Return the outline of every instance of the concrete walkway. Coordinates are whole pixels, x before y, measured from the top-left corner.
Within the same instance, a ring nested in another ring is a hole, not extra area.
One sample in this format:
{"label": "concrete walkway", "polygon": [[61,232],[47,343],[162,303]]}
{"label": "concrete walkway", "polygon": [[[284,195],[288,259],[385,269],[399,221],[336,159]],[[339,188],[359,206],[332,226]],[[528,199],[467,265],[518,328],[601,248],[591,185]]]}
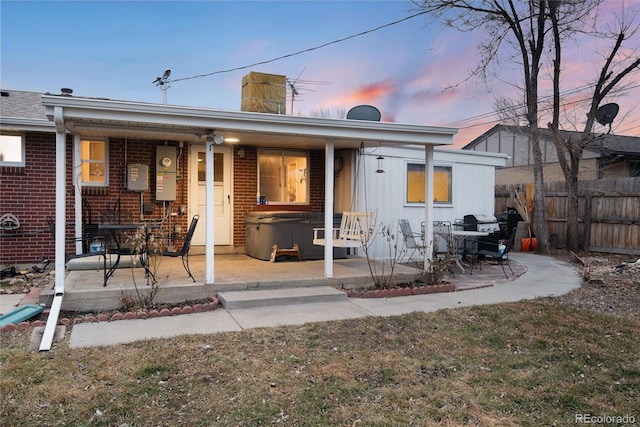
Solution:
{"label": "concrete walkway", "polygon": [[317,303],[230,310],[219,309],[212,311],[178,316],[96,323],[84,323],[73,326],[69,343],[70,347],[89,347],[114,345],[148,339],[169,337],[187,334],[210,334],[261,327],[270,327],[373,316],[391,316],[417,312],[428,312],[459,307],[517,301],[563,295],[580,286],[581,279],[573,265],[550,257],[524,253],[512,253],[510,258],[527,266],[527,273],[513,280],[497,282],[494,286],[457,292],[376,299],[366,299],[350,298],[343,302]]}

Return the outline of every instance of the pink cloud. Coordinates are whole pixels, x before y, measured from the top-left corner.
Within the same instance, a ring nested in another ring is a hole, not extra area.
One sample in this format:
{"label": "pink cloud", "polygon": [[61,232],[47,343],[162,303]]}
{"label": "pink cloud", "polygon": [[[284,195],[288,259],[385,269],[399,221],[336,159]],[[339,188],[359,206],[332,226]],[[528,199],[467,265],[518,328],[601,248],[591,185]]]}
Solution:
{"label": "pink cloud", "polygon": [[393,93],[396,87],[395,83],[390,78],[384,81],[380,81],[364,85],[356,88],[352,93],[345,95],[345,100],[354,104],[373,103],[380,99]]}

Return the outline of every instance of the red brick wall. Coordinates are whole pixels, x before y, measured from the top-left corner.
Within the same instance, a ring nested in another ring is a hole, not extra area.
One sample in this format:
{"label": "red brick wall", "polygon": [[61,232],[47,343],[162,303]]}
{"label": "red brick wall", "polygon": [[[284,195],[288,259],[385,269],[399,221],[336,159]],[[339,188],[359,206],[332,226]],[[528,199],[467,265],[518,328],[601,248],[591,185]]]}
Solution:
{"label": "red brick wall", "polygon": [[245,158],[240,158],[237,154],[237,149],[234,148],[233,156],[234,168],[233,186],[234,200],[233,235],[234,246],[241,246],[245,244],[245,213],[254,209],[256,205],[257,183],[257,150],[253,147],[245,147]]}
{"label": "red brick wall", "polygon": [[[143,216],[145,220],[158,220],[172,213],[179,213],[180,206],[188,207],[188,181],[187,177],[188,151],[187,147],[180,149],[178,141],[167,141],[167,145],[175,147],[179,157],[178,166],[178,178],[176,188],[176,201],[170,202],[155,201],[156,152],[156,146],[165,144],[157,141],[109,138],[109,188],[83,187],[83,198],[87,199],[91,207],[93,223],[113,221],[112,216],[113,208],[119,198],[121,211],[120,223],[140,222],[141,196],[142,193],[142,203],[155,203],[155,210],[153,214]],[[127,190],[126,185],[126,172],[127,164],[149,164],[149,186],[147,191],[142,192]],[[190,219],[185,215],[171,217],[171,230],[166,229],[166,233],[171,235],[175,246],[179,247],[183,244],[182,236],[188,229]],[[178,236],[172,233],[176,224],[181,225],[183,231]],[[169,222],[165,219],[164,226],[168,227]]]}
{"label": "red brick wall", "polygon": [[[44,133],[26,133],[26,168],[0,168],[0,215],[11,213],[17,216],[21,224],[20,230],[1,232],[5,234],[20,234],[20,237],[3,237],[0,242],[0,263],[8,265],[36,263],[43,255],[54,261],[54,248],[53,237],[47,230],[46,216],[55,217],[55,135]],[[140,192],[126,190],[125,178],[126,164],[141,163],[150,165],[149,178],[149,190],[143,193],[143,202],[155,202],[155,149],[157,141],[115,139],[109,139],[109,188],[83,187],[83,197],[88,200],[92,213],[91,223],[96,224],[110,217],[116,201],[120,198],[122,222],[138,222],[140,210]],[[67,236],[70,240],[74,234],[74,195],[72,161],[73,140],[70,135],[67,139],[67,186],[66,193],[67,215]],[[171,206],[173,212],[178,213],[179,206],[188,204],[187,179],[188,150],[184,149],[178,165],[179,176],[176,201]],[[171,217],[171,229],[178,223],[186,233],[190,220],[186,215],[182,217]],[[160,219],[163,215],[162,202],[157,202],[155,213],[144,218]],[[66,244],[66,253],[71,254],[76,253],[73,241]],[[181,236],[174,236],[176,246],[182,246]],[[167,145],[178,146],[177,142],[169,141]],[[170,205],[166,202],[167,212]]]}
{"label": "red brick wall", "polygon": [[310,203],[312,211],[317,212],[324,212],[324,172],[325,164],[323,151],[316,150],[310,152],[310,169],[309,173],[310,185]]}
{"label": "red brick wall", "polygon": [[26,263],[38,263],[42,255],[49,257],[53,261],[54,246],[53,237],[48,231],[46,216],[55,216],[55,135],[44,133],[30,133],[25,136],[25,168],[0,168],[0,215],[10,213],[16,216],[20,222],[20,229],[11,231],[0,231],[0,235],[19,234],[19,237],[1,237],[0,242],[0,262],[4,266]]}

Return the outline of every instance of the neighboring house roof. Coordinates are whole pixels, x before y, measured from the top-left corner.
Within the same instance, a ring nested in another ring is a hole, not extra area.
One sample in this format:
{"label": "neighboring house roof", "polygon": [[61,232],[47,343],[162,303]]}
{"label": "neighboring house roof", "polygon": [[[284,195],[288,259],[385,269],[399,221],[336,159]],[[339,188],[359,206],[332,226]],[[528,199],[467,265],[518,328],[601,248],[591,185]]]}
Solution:
{"label": "neighboring house roof", "polygon": [[640,137],[623,136],[608,134],[602,140],[598,140],[593,144],[588,147],[593,150],[599,151],[604,155],[617,155],[640,156]]}
{"label": "neighboring house roof", "polygon": [[54,131],[55,127],[53,123],[48,120],[45,107],[42,103],[42,97],[43,93],[22,91],[8,90],[1,89],[0,92],[0,126],[3,130],[12,131]]}
{"label": "neighboring house roof", "polygon": [[[603,156],[616,155],[640,156],[640,138],[638,137],[609,134],[605,134],[595,139],[593,143],[588,144],[587,149],[599,153]],[[461,148],[468,150],[479,144],[495,133],[502,131],[508,132],[512,134],[529,134],[529,127],[498,124],[493,127],[463,147]],[[550,141],[553,139],[550,131],[546,128],[540,128],[540,135],[543,140]],[[561,131],[562,135],[570,137],[575,140],[579,138],[582,133],[575,131]]]}

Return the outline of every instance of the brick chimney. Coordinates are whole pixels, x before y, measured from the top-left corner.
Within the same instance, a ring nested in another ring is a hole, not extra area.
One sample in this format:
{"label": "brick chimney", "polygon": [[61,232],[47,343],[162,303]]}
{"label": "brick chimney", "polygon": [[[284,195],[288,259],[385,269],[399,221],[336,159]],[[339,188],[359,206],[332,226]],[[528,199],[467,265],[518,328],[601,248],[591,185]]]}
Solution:
{"label": "brick chimney", "polygon": [[242,92],[241,111],[257,112],[277,114],[286,114],[286,76],[254,72],[250,72],[242,78]]}

